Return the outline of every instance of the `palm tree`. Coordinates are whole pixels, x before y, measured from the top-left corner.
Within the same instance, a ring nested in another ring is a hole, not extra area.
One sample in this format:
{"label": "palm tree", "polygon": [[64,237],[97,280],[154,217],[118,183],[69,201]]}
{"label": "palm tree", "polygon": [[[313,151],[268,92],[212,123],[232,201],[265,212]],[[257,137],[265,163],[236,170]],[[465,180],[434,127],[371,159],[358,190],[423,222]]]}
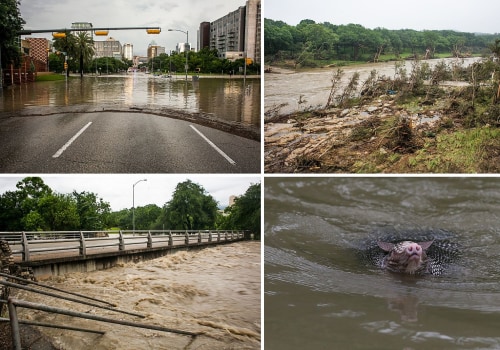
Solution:
{"label": "palm tree", "polygon": [[83,77],[84,62],[86,62],[90,60],[94,54],[94,46],[93,38],[89,36],[87,32],[79,32],[76,37],[75,48],[75,52],[79,59],[79,69],[81,77]]}

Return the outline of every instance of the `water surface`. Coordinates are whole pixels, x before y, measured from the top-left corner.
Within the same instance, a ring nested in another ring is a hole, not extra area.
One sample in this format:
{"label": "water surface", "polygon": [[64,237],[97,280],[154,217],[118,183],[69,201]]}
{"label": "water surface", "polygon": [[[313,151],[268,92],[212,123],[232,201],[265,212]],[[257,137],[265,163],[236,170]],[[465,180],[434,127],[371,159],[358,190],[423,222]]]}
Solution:
{"label": "water surface", "polygon": [[[265,349],[500,349],[500,230],[499,225],[500,179],[495,178],[265,178]],[[405,230],[409,228],[420,230],[445,230],[454,233],[454,240],[464,247],[462,259],[446,275],[409,278],[389,273],[368,265],[356,255],[363,241],[375,231]]]}
{"label": "water surface", "polygon": [[82,80],[78,77],[73,77],[67,81],[45,82],[30,83],[5,89],[0,98],[0,111],[10,112],[28,108],[35,109],[39,106],[65,106],[89,104],[110,108],[114,106],[160,108],[169,108],[183,110],[189,112],[197,112],[210,113],[219,118],[226,120],[240,122],[250,125],[260,125],[260,79],[239,79],[202,77],[197,81],[155,76],[140,73],[121,75],[85,76]]}
{"label": "water surface", "polygon": [[143,319],[27,292],[17,292],[16,297],[56,307],[95,314],[102,316],[204,334],[193,339],[188,336],[78,319],[21,308],[20,318],[86,328],[104,330],[106,335],[99,335],[46,328],[39,328],[62,349],[82,350],[147,349],[260,349],[261,311],[261,242],[249,241],[210,247],[200,250],[178,251],[158,259],[126,264],[105,270],[86,273],[69,273],[44,282],[59,288],[116,303],[119,309],[139,313],[147,317]]}
{"label": "water surface", "polygon": [[[289,113],[299,110],[311,107],[315,108],[325,106],[330,93],[332,82],[331,83],[332,76],[340,68],[344,73],[340,86],[345,86],[352,75],[356,72],[360,74],[359,87],[368,78],[372,70],[376,70],[379,76],[394,77],[396,64],[395,62],[382,62],[378,63],[370,63],[352,66],[314,69],[301,71],[283,70],[276,74],[265,74],[265,94],[264,107],[266,111],[281,104],[287,104],[280,109],[281,114]],[[437,64],[444,61],[449,67],[458,66],[467,66],[479,59],[477,58],[471,58],[461,59],[449,58],[447,59],[436,59],[421,61],[419,63],[427,63],[431,68]],[[409,75],[415,61],[405,61],[401,63]]]}

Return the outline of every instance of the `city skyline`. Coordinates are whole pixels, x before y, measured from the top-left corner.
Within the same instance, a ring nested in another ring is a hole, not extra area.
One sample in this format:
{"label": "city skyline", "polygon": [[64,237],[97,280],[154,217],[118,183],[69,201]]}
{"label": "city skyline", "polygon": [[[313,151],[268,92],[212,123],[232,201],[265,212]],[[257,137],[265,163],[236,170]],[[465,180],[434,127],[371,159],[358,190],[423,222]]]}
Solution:
{"label": "city skyline", "polygon": [[[105,40],[110,36],[124,44],[133,44],[135,56],[146,56],[148,46],[152,40],[165,47],[167,52],[175,49],[178,43],[185,43],[187,30],[189,37],[189,41],[193,47],[197,48],[197,37],[200,23],[207,21],[213,21],[245,5],[247,1],[237,0],[216,0],[209,3],[198,0],[187,0],[180,5],[173,2],[159,3],[148,0],[140,2],[111,0],[107,2],[99,2],[95,0],[89,0],[86,4],[85,18],[75,10],[77,2],[73,0],[61,3],[53,0],[38,3],[21,1],[20,9],[21,15],[26,22],[24,29],[70,29],[73,22],[87,22],[92,23],[93,27],[161,27],[161,34],[147,34],[145,30],[110,31],[106,37],[98,37],[94,36],[94,40]],[[28,37],[42,37],[52,40],[51,32],[46,34],[33,34]],[[181,31],[168,31],[168,29],[175,29]]]}

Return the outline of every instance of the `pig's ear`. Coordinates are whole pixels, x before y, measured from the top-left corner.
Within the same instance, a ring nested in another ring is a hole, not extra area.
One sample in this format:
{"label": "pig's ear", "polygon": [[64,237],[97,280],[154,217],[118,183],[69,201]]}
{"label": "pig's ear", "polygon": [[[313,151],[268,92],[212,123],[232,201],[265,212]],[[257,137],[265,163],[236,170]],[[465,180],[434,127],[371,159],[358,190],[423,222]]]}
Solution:
{"label": "pig's ear", "polygon": [[423,250],[429,249],[428,248],[433,244],[434,240],[431,241],[421,242],[418,243],[421,247]]}
{"label": "pig's ear", "polygon": [[392,251],[394,247],[394,244],[392,243],[378,241],[377,243],[380,248],[385,251],[388,252]]}

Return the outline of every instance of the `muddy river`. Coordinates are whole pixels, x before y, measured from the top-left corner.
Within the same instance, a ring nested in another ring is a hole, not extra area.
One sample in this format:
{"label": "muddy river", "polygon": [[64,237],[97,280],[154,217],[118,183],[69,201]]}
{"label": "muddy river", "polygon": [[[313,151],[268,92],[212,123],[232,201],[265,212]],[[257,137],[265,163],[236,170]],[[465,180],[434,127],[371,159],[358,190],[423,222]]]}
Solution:
{"label": "muddy river", "polygon": [[86,306],[25,292],[18,292],[17,297],[58,307],[71,309],[103,316],[150,324],[191,332],[204,333],[193,339],[189,336],[70,318],[63,316],[22,309],[20,318],[87,328],[105,330],[104,335],[40,328],[60,349],[82,350],[137,349],[260,349],[261,313],[261,242],[242,242],[206,248],[198,251],[180,251],[158,259],[128,264],[106,270],[87,273],[72,273],[43,282],[53,286],[114,302],[121,309],[145,315],[144,319]]}
{"label": "muddy river", "polygon": [[[361,177],[357,178],[265,178],[265,278],[264,287],[265,349],[500,349],[500,229],[498,224],[500,217],[500,178],[434,178]],[[369,265],[355,254],[365,238],[374,232],[408,229],[433,232],[444,231],[449,232],[453,240],[462,246],[462,258],[442,276],[406,277],[390,273]]]}
{"label": "muddy river", "polygon": [[[266,74],[264,78],[265,81],[264,86],[265,91],[264,106],[264,110],[266,111],[281,104],[287,104],[280,109],[281,114],[289,113],[311,107],[316,108],[321,106],[325,106],[330,92],[332,75],[337,72],[338,67],[298,71],[272,68],[275,73]],[[372,63],[352,66],[340,67],[344,72],[343,81],[344,85],[354,72],[360,73],[360,82],[366,81],[372,70],[376,70],[379,76],[384,75],[384,76],[393,77],[395,73],[395,62],[383,62],[379,63]],[[432,67],[443,60],[448,66],[457,65],[467,66],[478,59],[477,58],[455,59],[435,59],[423,61],[428,63]],[[404,64],[408,73],[411,72],[413,61],[405,61]]]}
{"label": "muddy river", "polygon": [[82,79],[76,77],[67,81],[45,82],[32,83],[5,89],[0,97],[0,111],[10,112],[28,108],[35,111],[40,107],[52,107],[89,104],[101,106],[108,109],[115,107],[128,107],[169,108],[192,112],[210,113],[221,119],[252,125],[260,125],[261,86],[260,78],[244,79],[236,78],[218,78],[202,77],[197,81],[190,80],[186,83],[184,79],[176,78],[154,77],[140,72],[120,75],[86,76]]}

